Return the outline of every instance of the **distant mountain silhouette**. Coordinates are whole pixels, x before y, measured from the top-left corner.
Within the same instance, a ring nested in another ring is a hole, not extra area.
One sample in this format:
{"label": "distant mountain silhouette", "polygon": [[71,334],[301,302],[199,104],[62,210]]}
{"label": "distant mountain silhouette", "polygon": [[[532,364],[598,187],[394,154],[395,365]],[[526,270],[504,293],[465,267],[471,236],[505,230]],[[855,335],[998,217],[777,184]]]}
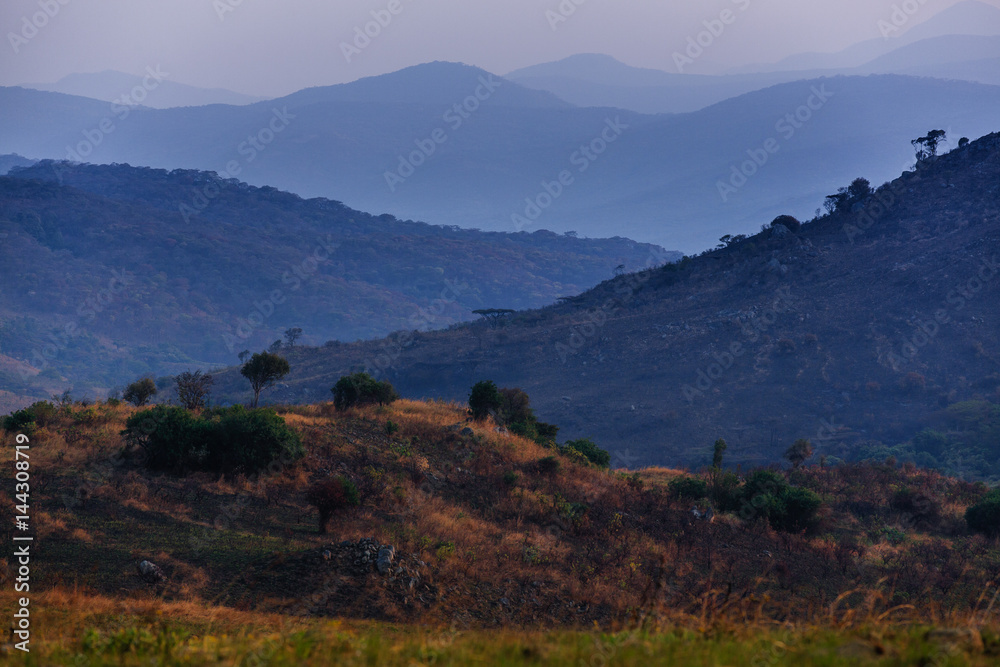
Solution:
{"label": "distant mountain silhouette", "polygon": [[131,105],[137,104],[158,109],[215,104],[244,105],[260,101],[264,98],[245,95],[220,88],[208,89],[187,85],[171,80],[169,68],[150,67],[148,72],[138,76],[111,70],[94,73],[76,73],[68,75],[54,83],[42,83],[22,84],[26,88],[86,97],[112,103]]}
{"label": "distant mountain silhouette", "polygon": [[[722,234],[749,233],[781,212],[808,217],[834,189],[862,173],[878,184],[897,175],[912,159],[910,140],[940,126],[954,136],[980,136],[996,128],[1000,87],[897,76],[829,78],[786,83],[732,98],[691,114],[649,115],[604,108],[577,108],[483,71],[461,65],[434,63],[342,86],[307,90],[282,99],[239,107],[218,105],[166,110],[134,109],[124,118],[99,101],[15,88],[0,89],[0,150],[37,158],[65,158],[98,163],[124,162],[164,168],[199,168],[300,194],[342,199],[352,207],[445,224],[502,231],[549,229],[595,237],[622,235],[690,253],[712,246]],[[770,139],[778,151],[760,158],[760,151]],[[734,169],[750,172],[746,182]],[[755,155],[767,164],[747,163]]]}

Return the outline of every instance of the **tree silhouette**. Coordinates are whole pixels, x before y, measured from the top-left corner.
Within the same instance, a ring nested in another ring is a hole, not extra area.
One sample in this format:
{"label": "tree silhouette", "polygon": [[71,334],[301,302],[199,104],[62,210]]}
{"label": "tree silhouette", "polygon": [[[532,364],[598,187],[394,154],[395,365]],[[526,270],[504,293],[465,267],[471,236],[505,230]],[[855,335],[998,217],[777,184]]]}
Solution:
{"label": "tree silhouette", "polygon": [[920,163],[933,158],[937,156],[937,150],[940,143],[946,141],[946,132],[943,130],[932,130],[925,136],[912,140],[911,143],[915,149],[917,162]]}
{"label": "tree silhouette", "polygon": [[200,370],[193,372],[184,372],[176,377],[176,388],[179,402],[188,410],[193,410],[202,408],[213,384],[213,377],[209,374],[204,374]]}
{"label": "tree silhouette", "polygon": [[810,441],[806,439],[798,439],[785,452],[784,456],[792,465],[796,470],[802,463],[813,455],[813,449]]}
{"label": "tree silhouette", "polygon": [[153,378],[144,378],[131,384],[123,391],[123,398],[137,407],[141,407],[147,403],[151,397],[157,393],[157,389]]}
{"label": "tree silhouette", "polygon": [[282,378],[290,372],[290,367],[287,360],[275,354],[267,352],[261,352],[253,355],[241,368],[241,374],[249,380],[254,393],[254,397],[251,407],[256,408],[258,404],[260,394],[263,389],[272,386],[277,380]]}
{"label": "tree silhouette", "polygon": [[284,334],[288,348],[294,348],[296,342],[303,334],[303,330],[298,327],[286,329]]}
{"label": "tree silhouette", "polygon": [[472,311],[473,313],[481,316],[488,322],[491,328],[495,329],[499,327],[502,321],[517,311],[510,309],[497,309],[481,309]]}

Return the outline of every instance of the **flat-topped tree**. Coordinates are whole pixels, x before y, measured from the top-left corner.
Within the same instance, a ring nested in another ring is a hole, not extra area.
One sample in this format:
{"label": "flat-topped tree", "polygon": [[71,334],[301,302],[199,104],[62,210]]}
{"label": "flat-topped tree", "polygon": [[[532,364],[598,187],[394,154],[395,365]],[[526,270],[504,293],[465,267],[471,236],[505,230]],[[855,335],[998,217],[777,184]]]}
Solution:
{"label": "flat-topped tree", "polygon": [[277,380],[282,378],[290,372],[290,367],[287,360],[275,354],[267,352],[261,352],[253,355],[241,368],[241,374],[250,381],[254,393],[254,397],[251,407],[256,408],[258,404],[260,394],[263,389],[272,386]]}
{"label": "flat-topped tree", "polygon": [[482,309],[471,311],[475,314],[482,316],[489,324],[491,328],[497,328],[500,324],[501,321],[517,311],[510,309],[493,309]]}

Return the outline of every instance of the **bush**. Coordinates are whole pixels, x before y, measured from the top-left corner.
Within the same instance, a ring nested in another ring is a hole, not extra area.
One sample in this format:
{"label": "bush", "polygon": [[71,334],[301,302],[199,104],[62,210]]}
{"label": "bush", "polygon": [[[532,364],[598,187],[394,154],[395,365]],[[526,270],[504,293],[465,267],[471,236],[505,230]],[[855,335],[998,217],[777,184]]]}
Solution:
{"label": "bush", "polygon": [[683,476],[670,481],[668,487],[671,496],[680,500],[699,500],[705,498],[708,494],[708,484],[703,480],[693,477]]}
{"label": "bush", "polygon": [[1000,488],[989,493],[979,502],[968,508],[965,514],[965,518],[969,529],[992,537],[1000,535]]}
{"label": "bush", "polygon": [[560,461],[555,456],[547,456],[537,461],[536,465],[539,473],[546,475],[551,475],[557,473],[561,467]]}
{"label": "bush", "polygon": [[309,504],[317,508],[319,515],[319,532],[325,535],[330,520],[334,513],[347,507],[360,505],[357,487],[349,479],[342,477],[335,477],[317,483],[310,487],[306,494],[306,499]]}
{"label": "bush", "polygon": [[194,469],[219,473],[234,472],[256,473],[278,459],[293,460],[304,455],[299,436],[286,425],[284,419],[270,409],[246,409],[242,405],[208,411],[199,419],[183,408],[172,406],[157,406],[152,409],[137,413],[128,419],[122,434],[128,444],[142,448],[146,456],[145,463],[150,469],[170,471],[181,474]]}
{"label": "bush", "polygon": [[774,529],[795,533],[813,529],[818,523],[818,511],[822,504],[820,497],[812,491],[798,487],[788,487],[769,508],[769,521]]}
{"label": "bush", "polygon": [[798,232],[801,227],[801,222],[793,216],[787,215],[780,215],[773,220],[770,224],[771,227],[780,224],[784,226],[793,232]]}
{"label": "bush", "polygon": [[610,453],[602,449],[588,439],[581,439],[573,441],[568,441],[565,445],[565,449],[574,450],[580,453],[590,462],[599,467],[606,468],[610,466],[611,458]]}
{"label": "bush", "polygon": [[472,386],[468,403],[473,419],[480,421],[485,419],[491,414],[498,413],[503,403],[503,397],[493,381],[481,381]]}
{"label": "bush", "polygon": [[724,473],[715,475],[709,492],[710,498],[713,504],[719,511],[726,512],[738,511],[742,503],[742,497],[739,479],[737,475],[733,472],[726,472]]}
{"label": "bush", "polygon": [[123,398],[137,407],[143,407],[158,391],[155,383],[152,378],[143,378],[129,385],[123,392]]}
{"label": "bush", "polygon": [[37,428],[42,428],[53,423],[58,415],[59,409],[51,403],[46,401],[38,401],[28,407],[0,419],[0,424],[7,431],[19,431],[29,435]]}
{"label": "bush", "polygon": [[342,377],[331,390],[334,397],[334,407],[339,410],[345,410],[351,407],[376,404],[381,405],[391,404],[400,398],[393,386],[388,381],[378,381],[366,373],[357,373]]}

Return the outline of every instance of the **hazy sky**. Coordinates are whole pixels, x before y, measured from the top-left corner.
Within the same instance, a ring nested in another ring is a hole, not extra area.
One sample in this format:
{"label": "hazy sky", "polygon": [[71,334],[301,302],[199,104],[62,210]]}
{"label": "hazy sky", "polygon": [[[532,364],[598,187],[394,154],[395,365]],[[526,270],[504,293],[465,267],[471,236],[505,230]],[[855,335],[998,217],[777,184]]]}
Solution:
{"label": "hazy sky", "polygon": [[[727,8],[735,17],[696,64],[702,69],[772,61],[803,51],[836,51],[863,39],[881,38],[877,24],[905,0],[494,0],[358,0],[351,2],[322,0],[2,0],[0,26],[5,37],[0,53],[0,85],[54,81],[69,73],[114,69],[135,74],[158,64],[174,81],[206,87],[223,87],[249,94],[275,96],[310,86],[344,82],[432,60],[462,61],[502,74],[514,69],[583,52],[607,53],[631,65],[675,70],[671,55]],[[386,27],[347,62],[341,44],[354,42],[354,31],[373,20],[372,12],[380,13]],[[960,0],[906,0],[916,10],[907,29]],[[24,26],[25,17],[43,26],[35,32]],[[1000,8],[1000,0],[985,1]],[[47,7],[51,17],[40,14]]]}

